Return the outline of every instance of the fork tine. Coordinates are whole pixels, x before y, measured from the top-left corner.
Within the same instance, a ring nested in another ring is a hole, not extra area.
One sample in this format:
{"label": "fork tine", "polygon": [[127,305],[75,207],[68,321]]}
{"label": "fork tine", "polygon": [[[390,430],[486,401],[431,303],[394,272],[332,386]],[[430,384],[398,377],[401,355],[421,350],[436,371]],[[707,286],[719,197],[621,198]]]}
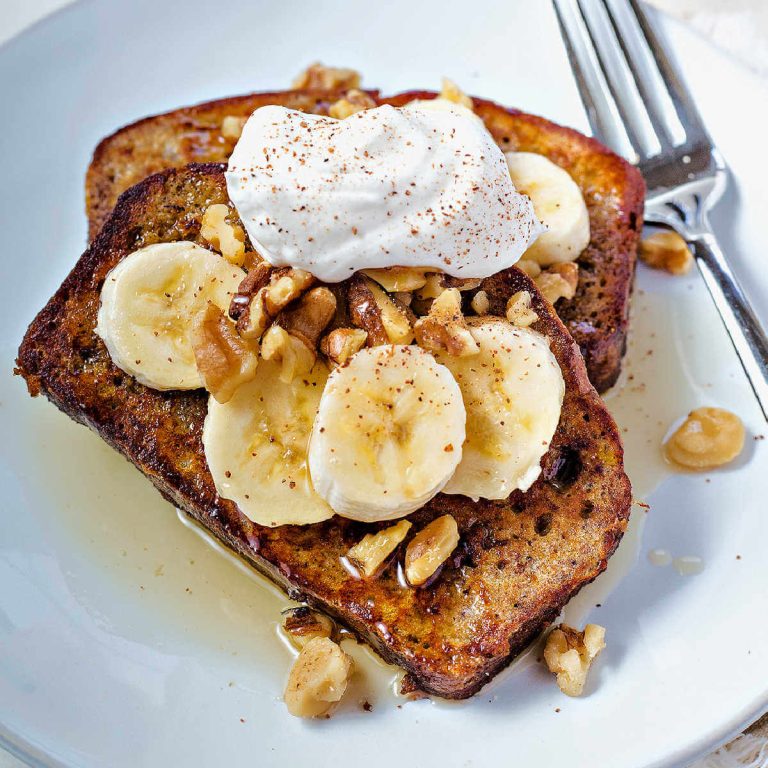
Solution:
{"label": "fork tine", "polygon": [[687,90],[661,47],[648,19],[636,0],[602,0],[617,32],[617,37],[632,71],[636,84],[644,99],[652,121],[659,135],[664,137],[672,147],[702,139],[709,141],[700,117]]}
{"label": "fork tine", "polygon": [[624,126],[632,142],[643,160],[658,155],[662,148],[659,133],[651,120],[636,83],[635,78],[626,58],[604,0],[577,0],[580,11],[615,102],[624,122]]}
{"label": "fork tine", "polygon": [[637,153],[626,131],[620,114],[592,45],[591,39],[575,0],[552,0],[582,101],[595,137],[632,161],[637,162],[638,158]]}
{"label": "fork tine", "polygon": [[667,145],[674,147],[684,143],[686,139],[686,131],[681,122],[675,105],[635,12],[627,0],[603,0],[609,15],[617,33],[617,38],[631,69],[637,86],[643,97],[658,134]]}

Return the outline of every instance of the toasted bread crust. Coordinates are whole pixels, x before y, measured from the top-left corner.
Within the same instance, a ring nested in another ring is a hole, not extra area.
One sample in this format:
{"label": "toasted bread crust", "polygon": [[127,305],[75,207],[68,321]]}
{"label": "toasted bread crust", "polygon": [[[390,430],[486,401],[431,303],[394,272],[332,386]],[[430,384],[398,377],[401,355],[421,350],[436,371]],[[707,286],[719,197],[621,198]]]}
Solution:
{"label": "toasted bread crust", "polygon": [[[536,151],[566,169],[580,186],[590,212],[591,242],[579,259],[580,279],[578,291],[573,299],[559,301],[556,309],[581,349],[592,383],[600,393],[612,386],[619,374],[626,343],[629,299],[643,214],[644,183],[638,170],[594,140],[544,119],[480,99],[473,99],[475,110],[482,118],[503,150]],[[147,118],[124,128],[99,143],[87,174],[86,195],[91,240],[97,234],[122,191],[154,172],[192,162],[226,162],[235,142],[221,135],[222,120],[228,115],[246,117],[259,106],[275,104],[323,114],[342,93],[322,91],[281,91],[222,99]],[[416,98],[432,98],[437,94],[427,91],[412,91],[383,99],[376,90],[368,92],[380,104],[402,105]]]}
{"label": "toasted bread crust", "polygon": [[19,351],[18,366],[33,395],[41,392],[75,420],[92,428],[153,481],[162,494],[289,593],[333,615],[373,645],[384,658],[407,669],[414,684],[427,693],[462,699],[476,692],[558,614],[565,601],[602,571],[625,530],[630,506],[630,484],[623,470],[623,454],[616,426],[588,380],[581,354],[563,325],[526,276],[515,268],[484,281],[493,313],[502,315],[507,297],[518,290],[530,290],[539,320],[534,327],[548,336],[565,378],[566,392],[560,425],[543,463],[543,475],[526,494],[515,492],[506,502],[472,502],[464,497],[439,495],[413,516],[414,530],[447,511],[457,519],[462,542],[432,584],[420,589],[403,588],[392,565],[376,581],[357,581],[343,568],[339,557],[375,527],[337,518],[312,526],[259,527],[244,517],[234,504],[217,496],[200,441],[208,400],[205,392],[160,392],[144,387],[114,366],[103,343],[94,331],[101,287],[108,272],[134,249],[151,243],[187,239],[203,244],[198,233],[206,205],[227,200],[222,165],[200,165],[156,174],[124,193],[111,217],[60,288],[30,326]]}

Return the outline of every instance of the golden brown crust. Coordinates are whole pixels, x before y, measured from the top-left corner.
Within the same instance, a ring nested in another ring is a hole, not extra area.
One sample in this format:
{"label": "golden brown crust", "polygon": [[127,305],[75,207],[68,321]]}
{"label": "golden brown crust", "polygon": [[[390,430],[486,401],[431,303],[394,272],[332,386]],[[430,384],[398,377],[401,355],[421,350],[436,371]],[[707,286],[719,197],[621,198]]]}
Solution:
{"label": "golden brown crust", "polygon": [[[609,388],[618,377],[625,348],[630,294],[643,211],[644,185],[640,172],[596,141],[547,120],[480,99],[473,99],[475,111],[482,117],[502,149],[539,152],[566,169],[581,187],[589,210],[592,235],[590,244],[579,259],[580,283],[575,298],[558,302],[557,309],[583,353],[592,384],[601,392]],[[245,117],[260,105],[275,104],[325,114],[342,91],[298,91],[253,94],[218,100],[147,118],[124,128],[100,142],[87,173],[86,196],[91,238],[95,237],[114,206],[119,193],[152,173],[193,162],[226,162],[235,142],[222,136],[221,129],[224,116]],[[401,105],[416,98],[434,98],[435,92],[413,91],[386,98],[380,97],[377,91],[368,92],[378,103]]]}
{"label": "golden brown crust", "polygon": [[339,560],[366,533],[381,528],[336,518],[316,525],[261,528],[242,516],[234,504],[218,497],[202,451],[201,433],[208,400],[205,392],[160,392],[146,388],[114,366],[103,343],[94,332],[101,285],[108,271],[135,248],[157,242],[187,239],[203,244],[199,233],[202,214],[207,204],[227,201],[222,166],[202,165],[156,174],[125,193],[102,230],[60,288],[30,326],[19,351],[18,365],[32,392],[41,391],[73,419],[91,427],[154,482],[162,494],[290,593],[346,623],[390,661],[403,666],[424,692],[460,699],[475,693],[557,615],[566,600],[602,571],[625,530],[630,506],[630,486],[623,469],[623,454],[616,426],[589,382],[577,346],[528,278],[515,268],[483,282],[494,314],[503,315],[509,295],[527,289],[540,320],[532,327],[548,335],[567,384],[561,422],[543,464],[543,475],[526,494],[516,492],[507,501],[474,503],[463,497],[439,495],[412,517],[415,531],[434,518],[449,513],[456,519],[461,536],[459,547],[432,583],[417,590],[402,587],[391,565],[374,581],[353,580]]}

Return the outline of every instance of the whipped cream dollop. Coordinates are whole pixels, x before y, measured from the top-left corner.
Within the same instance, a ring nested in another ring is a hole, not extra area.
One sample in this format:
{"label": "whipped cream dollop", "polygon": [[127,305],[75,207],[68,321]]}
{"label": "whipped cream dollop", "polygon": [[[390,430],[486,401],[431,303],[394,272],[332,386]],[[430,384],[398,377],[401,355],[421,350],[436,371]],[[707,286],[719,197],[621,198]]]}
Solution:
{"label": "whipped cream dollop", "polygon": [[515,190],[504,156],[481,121],[470,111],[461,107],[434,109],[417,105],[400,108],[385,105],[338,120],[274,106],[259,107],[249,118],[230,159],[226,173],[227,189],[255,249],[271,264],[305,269],[326,282],[339,282],[361,269],[395,266],[429,268],[458,277],[484,278],[514,264],[542,230],[529,198]]}

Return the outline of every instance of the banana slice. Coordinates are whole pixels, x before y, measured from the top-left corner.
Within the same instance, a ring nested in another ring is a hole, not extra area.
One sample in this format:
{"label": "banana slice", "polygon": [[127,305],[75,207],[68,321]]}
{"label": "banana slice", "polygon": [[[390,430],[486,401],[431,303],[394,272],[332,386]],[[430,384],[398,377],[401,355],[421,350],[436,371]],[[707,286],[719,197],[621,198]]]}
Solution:
{"label": "banana slice", "polygon": [[445,354],[436,356],[453,374],[461,389],[467,414],[467,439],[463,447],[463,458],[455,473],[443,489],[443,493],[464,495],[474,499],[505,499],[516,489],[527,490],[541,473],[540,460],[547,450],[559,421],[565,387],[561,370],[544,336],[527,328],[518,328],[499,318],[466,318],[471,333],[480,347],[479,355],[461,358]]}
{"label": "banana slice", "polygon": [[465,411],[458,385],[446,367],[438,364],[432,355],[417,346],[385,345],[362,349],[350,358],[349,363],[331,373],[321,400],[309,445],[309,467],[315,489],[340,516],[367,522],[392,519],[404,516],[422,506],[442,489],[459,464],[465,436]]}
{"label": "banana slice", "polygon": [[271,361],[261,360],[256,370],[256,379],[239,387],[232,398],[223,404],[210,397],[202,438],[206,459],[219,495],[235,502],[243,513],[255,523],[272,527],[289,524],[299,525],[319,522],[333,516],[333,509],[313,490],[307,466],[307,446],[328,372],[324,364],[319,361],[309,374],[286,383],[280,379],[281,364]]}
{"label": "banana slice", "polygon": [[184,241],[151,245],[131,253],[108,273],[102,289],[96,332],[103,340],[115,365],[136,378],[141,383],[157,390],[192,389],[202,387],[203,383],[196,366],[190,336],[194,319],[211,302],[225,311],[245,274],[241,269],[227,262],[224,258],[193,243]]}
{"label": "banana slice", "polygon": [[542,155],[528,152],[509,152],[505,155],[513,183],[518,191],[529,196],[533,204],[535,214],[548,229],[537,238],[521,258],[535,261],[544,266],[575,260],[590,242],[590,228],[588,211],[581,190],[568,173]]}

